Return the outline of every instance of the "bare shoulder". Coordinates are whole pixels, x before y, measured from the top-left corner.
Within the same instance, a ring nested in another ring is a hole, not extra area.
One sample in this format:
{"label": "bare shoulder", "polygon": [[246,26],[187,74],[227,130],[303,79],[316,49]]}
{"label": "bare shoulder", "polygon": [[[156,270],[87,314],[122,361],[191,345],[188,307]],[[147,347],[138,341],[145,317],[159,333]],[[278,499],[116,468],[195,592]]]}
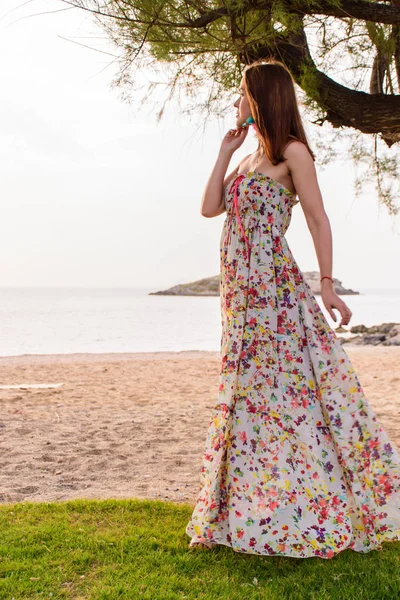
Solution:
{"label": "bare shoulder", "polygon": [[298,140],[292,140],[287,146],[284,152],[287,167],[293,179],[297,178],[297,182],[295,183],[296,189],[299,184],[299,178],[305,177],[316,177],[316,173],[314,159],[309,150],[306,144]]}
{"label": "bare shoulder", "polygon": [[294,140],[289,142],[285,149],[284,153],[286,157],[290,160],[292,159],[296,161],[298,160],[300,161],[309,160],[313,162],[313,159],[305,143],[298,140]]}
{"label": "bare shoulder", "polygon": [[245,164],[246,164],[248,160],[252,155],[252,153],[250,153],[242,159],[238,166],[238,172],[240,172]]}
{"label": "bare shoulder", "polygon": [[226,187],[233,179],[238,173],[242,171],[243,166],[248,158],[252,155],[250,154],[249,154],[241,160],[234,170],[229,173],[229,174],[225,176],[223,184],[223,189],[227,188]]}
{"label": "bare shoulder", "polygon": [[241,172],[243,167],[248,159],[251,155],[252,154],[250,154],[241,159],[241,160],[234,170],[227,175],[224,180],[224,189],[228,183],[239,173]]}

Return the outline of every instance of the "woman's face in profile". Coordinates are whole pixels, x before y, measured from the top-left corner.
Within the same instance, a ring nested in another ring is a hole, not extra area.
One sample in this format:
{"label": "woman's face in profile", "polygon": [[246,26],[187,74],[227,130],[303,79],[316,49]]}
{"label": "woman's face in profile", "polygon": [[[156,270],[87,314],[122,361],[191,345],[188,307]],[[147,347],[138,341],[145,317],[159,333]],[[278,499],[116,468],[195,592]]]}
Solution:
{"label": "woman's face in profile", "polygon": [[234,106],[237,110],[236,119],[236,126],[241,126],[245,122],[247,118],[251,116],[251,113],[249,104],[247,94],[244,83],[244,78],[242,78],[239,88],[239,98],[235,101]]}

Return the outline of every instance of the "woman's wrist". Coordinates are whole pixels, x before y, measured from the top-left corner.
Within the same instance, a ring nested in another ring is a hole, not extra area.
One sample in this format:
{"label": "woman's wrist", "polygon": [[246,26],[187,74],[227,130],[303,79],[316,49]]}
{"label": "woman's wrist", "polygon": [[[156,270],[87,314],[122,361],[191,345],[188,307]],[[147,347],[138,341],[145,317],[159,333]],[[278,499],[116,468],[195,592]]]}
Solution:
{"label": "woman's wrist", "polygon": [[321,287],[322,289],[326,288],[329,289],[333,289],[333,280],[332,278],[327,276],[323,276],[320,280]]}
{"label": "woman's wrist", "polygon": [[218,155],[218,159],[221,159],[228,162],[228,165],[234,153],[233,151],[221,148],[220,149]]}

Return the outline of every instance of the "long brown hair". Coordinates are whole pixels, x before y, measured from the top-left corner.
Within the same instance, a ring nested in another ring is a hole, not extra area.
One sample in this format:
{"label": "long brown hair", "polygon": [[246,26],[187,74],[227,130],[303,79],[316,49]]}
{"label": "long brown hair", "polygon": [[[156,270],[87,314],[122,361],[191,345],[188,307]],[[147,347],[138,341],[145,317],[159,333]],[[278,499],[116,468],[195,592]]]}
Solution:
{"label": "long brown hair", "polygon": [[291,139],[303,141],[314,161],[316,157],[310,147],[302,122],[298,107],[293,78],[287,67],[281,62],[274,59],[260,59],[244,67],[244,80],[251,112],[254,119],[259,141],[258,150],[262,146],[268,159],[275,165],[286,160],[282,154]]}

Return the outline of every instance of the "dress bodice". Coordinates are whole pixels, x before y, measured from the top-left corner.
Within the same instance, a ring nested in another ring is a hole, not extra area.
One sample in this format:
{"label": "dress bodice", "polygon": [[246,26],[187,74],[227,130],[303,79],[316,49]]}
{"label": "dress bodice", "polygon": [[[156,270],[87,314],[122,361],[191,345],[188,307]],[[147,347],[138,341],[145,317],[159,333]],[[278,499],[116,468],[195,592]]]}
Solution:
{"label": "dress bodice", "polygon": [[224,198],[227,217],[231,217],[235,214],[242,232],[258,222],[274,225],[282,235],[286,232],[291,220],[292,209],[299,201],[294,193],[290,191],[277,181],[270,177],[258,171],[250,171],[239,174],[226,186]]}

